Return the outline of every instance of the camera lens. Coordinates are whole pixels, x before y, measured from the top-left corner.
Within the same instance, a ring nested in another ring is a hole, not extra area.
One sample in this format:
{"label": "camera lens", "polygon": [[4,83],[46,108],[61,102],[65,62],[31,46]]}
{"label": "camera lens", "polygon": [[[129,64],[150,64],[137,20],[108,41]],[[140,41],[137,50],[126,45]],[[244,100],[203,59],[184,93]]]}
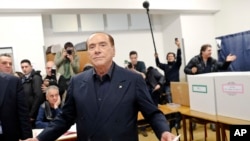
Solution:
{"label": "camera lens", "polygon": [[128,68],[132,69],[130,68],[132,68],[132,64],[130,63],[128,64]]}
{"label": "camera lens", "polygon": [[71,55],[72,54],[72,50],[67,50],[67,54]]}

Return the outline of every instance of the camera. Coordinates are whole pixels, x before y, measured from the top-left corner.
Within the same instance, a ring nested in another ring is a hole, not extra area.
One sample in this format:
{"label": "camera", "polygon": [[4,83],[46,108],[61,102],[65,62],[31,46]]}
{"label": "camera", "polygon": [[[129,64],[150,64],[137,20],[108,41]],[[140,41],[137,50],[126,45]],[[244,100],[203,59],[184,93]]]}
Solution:
{"label": "camera", "polygon": [[72,50],[66,50],[67,54],[72,55]]}
{"label": "camera", "polygon": [[56,79],[57,78],[53,78],[48,80],[49,82],[49,86],[53,85],[58,86]]}
{"label": "camera", "polygon": [[51,75],[52,77],[56,77],[56,69],[51,69]]}
{"label": "camera", "polygon": [[128,66],[126,66],[130,69],[133,67],[132,64],[133,63],[128,63]]}

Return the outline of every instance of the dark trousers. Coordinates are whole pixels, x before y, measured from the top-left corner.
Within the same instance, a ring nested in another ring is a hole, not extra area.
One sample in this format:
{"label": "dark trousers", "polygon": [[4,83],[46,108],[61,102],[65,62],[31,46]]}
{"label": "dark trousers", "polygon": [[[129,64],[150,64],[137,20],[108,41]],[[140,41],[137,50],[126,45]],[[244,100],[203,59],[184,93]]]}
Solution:
{"label": "dark trousers", "polygon": [[0,141],[5,141],[3,134],[0,134]]}

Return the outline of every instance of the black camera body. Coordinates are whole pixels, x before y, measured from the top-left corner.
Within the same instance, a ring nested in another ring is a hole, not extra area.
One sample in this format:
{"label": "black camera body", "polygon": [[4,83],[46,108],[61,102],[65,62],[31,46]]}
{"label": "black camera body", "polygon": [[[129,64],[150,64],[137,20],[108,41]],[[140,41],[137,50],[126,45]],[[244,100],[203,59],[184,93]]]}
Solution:
{"label": "black camera body", "polygon": [[49,79],[49,85],[57,85],[56,73],[56,69],[52,69],[51,72],[51,79]]}
{"label": "black camera body", "polygon": [[56,77],[56,69],[51,69],[51,75],[52,77]]}
{"label": "black camera body", "polygon": [[72,53],[72,50],[66,50],[67,54],[72,55],[73,51]]}
{"label": "black camera body", "polygon": [[55,78],[51,78],[53,79],[49,79],[49,86],[53,85],[58,86],[57,81]]}
{"label": "black camera body", "polygon": [[127,67],[130,69],[133,67],[132,64],[133,63],[128,63]]}

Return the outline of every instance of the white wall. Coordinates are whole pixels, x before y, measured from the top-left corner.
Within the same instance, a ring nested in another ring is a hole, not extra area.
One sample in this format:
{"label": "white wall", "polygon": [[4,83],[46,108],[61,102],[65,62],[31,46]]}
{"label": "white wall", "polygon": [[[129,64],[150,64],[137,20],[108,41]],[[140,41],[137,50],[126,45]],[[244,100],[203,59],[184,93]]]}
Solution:
{"label": "white wall", "polygon": [[[122,66],[124,66],[124,60],[129,60],[129,52],[133,50],[137,51],[138,53],[138,60],[144,61],[146,65],[146,67],[151,66],[152,66],[156,67],[154,57],[154,50],[153,43],[150,30],[146,30],[142,30],[122,31],[105,31],[113,36],[115,40],[116,51],[116,55],[114,59],[114,61],[118,64]],[[43,22],[45,46],[49,46],[53,44],[60,44],[62,48],[64,44],[64,43],[68,41],[70,41],[74,44],[85,41],[92,32],[86,32],[64,33],[54,33],[52,30],[49,16],[43,16]],[[160,22],[159,21],[159,16],[158,18],[151,19],[156,22],[153,23],[153,29],[154,37],[157,49],[157,51],[163,53],[163,42]]]}
{"label": "white wall", "polygon": [[[134,50],[138,52],[138,60],[141,60],[145,62],[146,66],[147,67],[151,66],[156,67],[155,63],[154,54],[154,50],[153,43],[150,31],[143,31],[141,32],[132,32],[124,34],[116,33],[118,34],[113,34],[116,40],[116,49],[117,55],[116,53],[115,61],[120,64],[123,64],[124,60],[129,60],[129,52],[132,50]],[[159,52],[163,52],[163,44],[162,33],[160,32],[154,32],[154,37],[158,53]]]}
{"label": "white wall", "polygon": [[[0,11],[9,12],[11,8],[13,10],[18,9],[20,12],[29,10],[32,11],[37,11],[44,12],[45,10],[52,11],[60,11],[60,9],[81,9],[87,11],[91,11],[91,9],[94,9],[100,12],[100,8],[104,13],[104,9],[119,11],[128,10],[143,10],[142,3],[146,0],[108,0],[104,1],[94,0],[34,0],[21,0],[23,1],[17,0],[7,0],[9,1],[2,2],[0,6]],[[150,3],[150,9],[155,10],[161,11],[165,11],[166,9],[171,10],[193,10],[212,11],[216,11],[220,9],[220,4],[218,0],[173,0],[148,0]]]}
{"label": "white wall", "polygon": [[249,8],[250,2],[249,0],[221,0],[223,6],[222,6],[220,11],[216,14],[215,15],[215,21],[216,37],[229,34],[236,33],[249,30],[250,28],[250,20],[249,16],[250,10]]}
{"label": "white wall", "polygon": [[35,14],[31,15],[0,15],[0,24],[1,22],[0,30],[0,46],[8,46],[13,47],[13,51],[15,68],[16,71],[21,71],[20,65],[20,61],[23,59],[29,59],[36,70],[40,70],[44,73],[45,64],[44,51],[43,47],[44,43],[42,21],[41,15],[38,15]]}

